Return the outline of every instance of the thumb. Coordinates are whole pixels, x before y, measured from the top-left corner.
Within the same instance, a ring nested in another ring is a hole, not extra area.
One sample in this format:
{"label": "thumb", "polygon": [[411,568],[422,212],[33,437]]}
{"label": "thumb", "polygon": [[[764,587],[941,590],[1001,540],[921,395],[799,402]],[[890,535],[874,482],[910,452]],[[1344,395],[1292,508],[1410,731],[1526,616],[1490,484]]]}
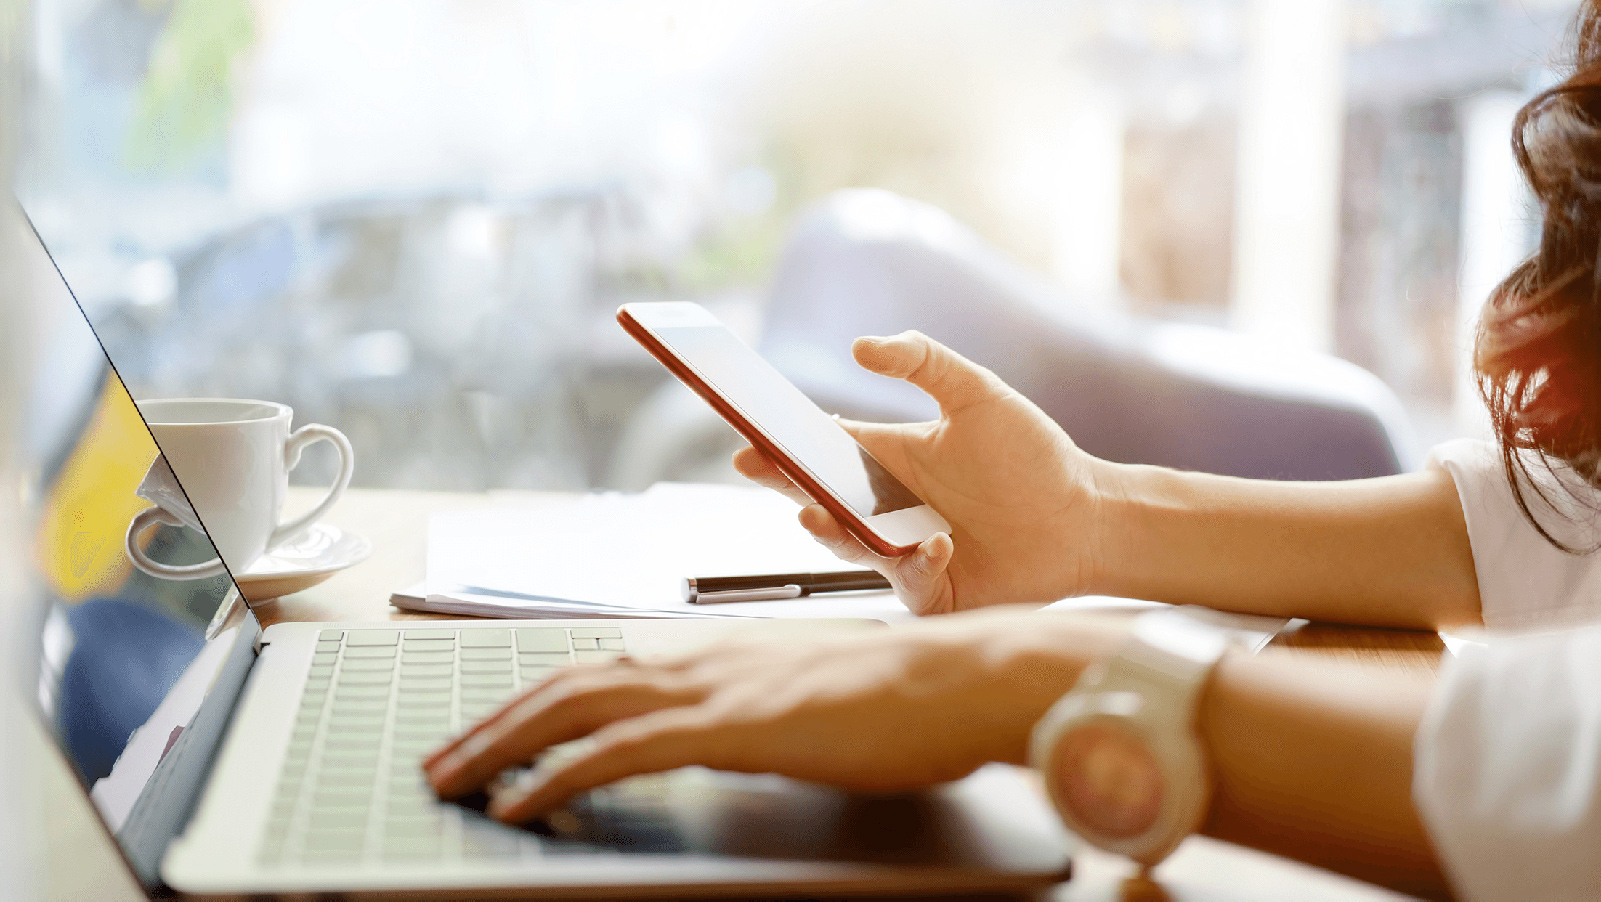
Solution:
{"label": "thumb", "polygon": [[856,361],[867,370],[911,383],[932,397],[946,416],[971,405],[1006,394],[1009,390],[1005,383],[990,371],[968,360],[949,348],[917,331],[908,331],[892,337],[863,337],[855,340],[852,349]]}

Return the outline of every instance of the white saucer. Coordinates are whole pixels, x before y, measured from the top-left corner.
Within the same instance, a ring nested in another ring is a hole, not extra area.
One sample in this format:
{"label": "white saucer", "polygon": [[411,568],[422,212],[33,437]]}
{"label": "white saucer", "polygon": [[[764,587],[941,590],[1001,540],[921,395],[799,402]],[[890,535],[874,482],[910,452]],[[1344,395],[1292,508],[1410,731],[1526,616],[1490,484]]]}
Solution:
{"label": "white saucer", "polygon": [[371,552],[371,543],[364,537],[325,523],[311,525],[301,536],[268,551],[237,579],[241,593],[252,602],[263,601],[301,591],[324,581],[340,571],[366,559]]}

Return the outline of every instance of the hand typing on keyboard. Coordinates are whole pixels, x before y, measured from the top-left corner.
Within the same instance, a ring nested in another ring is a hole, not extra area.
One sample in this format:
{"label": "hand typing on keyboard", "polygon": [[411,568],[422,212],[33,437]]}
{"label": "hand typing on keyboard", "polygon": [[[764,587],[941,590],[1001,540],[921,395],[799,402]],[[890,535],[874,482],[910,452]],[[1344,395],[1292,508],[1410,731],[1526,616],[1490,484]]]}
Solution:
{"label": "hand typing on keyboard", "polygon": [[[730,642],[684,656],[566,668],[522,693],[475,728],[423,759],[427,778],[440,798],[453,799],[483,790],[490,793],[489,815],[517,824],[553,810],[576,795],[626,777],[694,765],[754,773],[776,773],[865,792],[915,789],[960,777],[991,761],[1024,762],[1029,731],[1050,705],[1069,687],[1085,664],[1114,650],[1126,630],[1121,622],[1090,617],[1041,617],[1031,612],[991,609],[888,630],[801,642]],[[548,748],[581,739],[588,741],[566,754],[543,760],[516,781],[499,781],[502,772],[535,761]]]}

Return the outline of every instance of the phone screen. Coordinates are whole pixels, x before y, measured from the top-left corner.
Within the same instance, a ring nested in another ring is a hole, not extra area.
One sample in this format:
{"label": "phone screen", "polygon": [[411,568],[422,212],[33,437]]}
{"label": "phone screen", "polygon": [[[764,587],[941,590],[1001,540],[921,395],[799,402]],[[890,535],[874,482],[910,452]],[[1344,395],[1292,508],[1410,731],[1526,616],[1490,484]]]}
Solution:
{"label": "phone screen", "polygon": [[863,518],[922,505],[923,501],[897,479],[803,393],[725,327],[702,325],[666,326],[653,324],[649,329],[748,419]]}

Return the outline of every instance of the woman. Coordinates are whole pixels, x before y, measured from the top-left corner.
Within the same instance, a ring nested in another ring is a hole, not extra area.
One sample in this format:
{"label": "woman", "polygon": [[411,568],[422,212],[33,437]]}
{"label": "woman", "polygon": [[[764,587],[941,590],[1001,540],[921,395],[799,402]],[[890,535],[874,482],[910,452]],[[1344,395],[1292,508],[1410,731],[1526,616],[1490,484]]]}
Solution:
{"label": "woman", "polygon": [[1446,664],[1438,678],[1346,666],[1343,674],[1288,654],[1224,655],[1196,707],[1196,731],[1212,762],[1216,788],[1201,831],[1401,888],[1488,898],[1564,898],[1601,893],[1601,626],[1582,625],[1601,614],[1601,565],[1583,553],[1600,544],[1601,328],[1601,0],[1588,0],[1578,16],[1576,72],[1526,106],[1516,122],[1514,151],[1546,213],[1539,251],[1500,286],[1484,311],[1475,362],[1501,445],[1447,443],[1422,473],[1343,483],[1270,483],[1107,463],[1082,453],[1054,423],[992,374],[918,333],[858,340],[852,351],[866,369],[914,383],[940,403],[938,422],[910,425],[847,424],[863,445],[954,525],[899,560],[873,557],[751,448],[735,456],[741,472],[802,502],[801,523],[840,557],[880,569],[913,612],[955,616],[804,646],[729,645],[686,658],[567,670],[427,759],[428,778],[443,798],[470,793],[550,745],[590,734],[591,750],[493,798],[493,814],[520,823],[589,788],[629,775],[691,764],[794,776],[859,789],[906,789],[960,777],[988,761],[1024,762],[1031,729],[1086,668],[1123,644],[1127,625],[1097,618],[982,609],[1094,592],[1325,621],[1429,628],[1567,622],[1565,631],[1496,638]]}

